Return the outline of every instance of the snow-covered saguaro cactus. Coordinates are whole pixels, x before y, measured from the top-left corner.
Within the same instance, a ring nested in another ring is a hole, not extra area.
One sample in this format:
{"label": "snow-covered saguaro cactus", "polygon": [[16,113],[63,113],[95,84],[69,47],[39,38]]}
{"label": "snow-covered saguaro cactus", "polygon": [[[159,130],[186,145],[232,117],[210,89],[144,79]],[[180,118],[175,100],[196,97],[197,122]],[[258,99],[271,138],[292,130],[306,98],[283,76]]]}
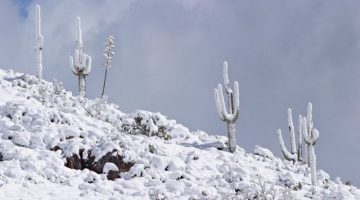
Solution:
{"label": "snow-covered saguaro cactus", "polygon": [[91,69],[91,57],[83,52],[82,32],[81,31],[81,22],[80,17],[77,17],[77,34],[76,47],[74,55],[74,57],[70,56],[70,67],[72,68],[72,72],[76,75],[78,76],[79,84],[79,92],[80,96],[85,97],[86,91],[86,86],[85,77],[90,73]]}
{"label": "snow-covered saguaro cactus", "polygon": [[42,52],[44,40],[43,34],[42,36],[41,31],[41,19],[40,6],[38,5],[36,5],[36,43],[35,48],[34,48],[36,52],[36,57],[37,73],[37,77],[40,79],[42,79],[42,67],[43,69],[42,62]]}
{"label": "snow-covered saguaro cactus", "polygon": [[104,50],[104,56],[105,62],[104,60],[105,73],[103,85],[101,97],[104,97],[105,88],[107,76],[107,72],[110,67],[111,67],[112,57],[112,56],[116,54],[111,50],[115,47],[114,44],[114,38],[113,36],[109,36],[106,43],[105,44],[106,46]]}
{"label": "snow-covered saguaro cactus", "polygon": [[310,167],[311,173],[311,181],[313,185],[316,185],[316,162],[315,145],[317,142],[319,138],[319,134],[318,130],[314,128],[312,118],[312,104],[310,103],[309,102],[308,107],[307,118],[303,117],[303,130],[304,140],[307,145],[307,149],[308,165]]}
{"label": "snow-covered saguaro cactus", "polygon": [[214,93],[216,105],[219,116],[222,121],[227,122],[227,126],[229,143],[229,151],[231,152],[235,152],[236,148],[236,120],[238,119],[239,115],[239,86],[237,81],[234,82],[234,91],[230,88],[228,76],[228,63],[224,60],[223,67],[223,82],[228,98],[228,110],[227,110],[222,90],[222,85],[218,83],[218,88],[214,89]]}
{"label": "snow-covered saguaro cactus", "polygon": [[291,146],[290,148],[290,152],[286,149],[283,138],[282,139],[281,129],[278,129],[277,134],[278,134],[278,138],[280,145],[282,153],[285,159],[290,161],[297,162],[302,160],[302,117],[300,114],[299,117],[298,138],[298,143],[296,144],[295,132],[293,123],[292,118],[292,112],[291,108],[288,108],[288,126],[290,134],[290,142]]}

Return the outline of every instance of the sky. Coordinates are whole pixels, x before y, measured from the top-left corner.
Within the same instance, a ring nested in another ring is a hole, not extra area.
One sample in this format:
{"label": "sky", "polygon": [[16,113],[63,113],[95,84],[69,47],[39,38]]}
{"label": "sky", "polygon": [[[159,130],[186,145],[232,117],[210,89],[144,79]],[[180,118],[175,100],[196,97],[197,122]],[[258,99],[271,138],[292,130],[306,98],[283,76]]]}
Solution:
{"label": "sky", "polygon": [[222,64],[224,60],[228,61],[230,82],[238,81],[240,90],[240,116],[237,122],[237,143],[248,152],[252,152],[253,148],[257,144],[269,149],[277,156],[281,156],[276,134],[278,127],[283,130],[284,139],[289,147],[287,127],[287,107],[293,108],[294,123],[297,130],[297,115],[306,113],[307,102],[313,102],[313,116],[315,127],[320,131],[320,138],[316,146],[318,168],[330,173],[332,180],[339,176],[344,181],[350,180],[355,185],[360,186],[360,135],[359,131],[360,115],[360,1],[352,0],[339,1],[331,0],[304,0],[300,1],[290,0],[253,1],[243,0],[121,0],[77,0],[0,0],[0,68],[35,74],[35,23],[34,19],[35,5],[40,3],[42,10],[42,31],[45,39],[43,52],[44,78],[50,81],[54,79],[62,81],[65,88],[77,94],[77,80],[70,70],[69,57],[74,52],[76,28],[76,15],[81,17],[85,52],[93,57],[92,71],[87,78],[87,96],[91,98],[100,97],[104,71],[102,55],[106,38],[112,34],[115,38],[115,54],[112,67],[109,72],[106,92],[109,102],[117,103],[123,112],[129,113],[138,109],[160,112],[195,131],[202,130],[210,134],[226,135],[226,124],[218,119],[212,90],[222,81]]}

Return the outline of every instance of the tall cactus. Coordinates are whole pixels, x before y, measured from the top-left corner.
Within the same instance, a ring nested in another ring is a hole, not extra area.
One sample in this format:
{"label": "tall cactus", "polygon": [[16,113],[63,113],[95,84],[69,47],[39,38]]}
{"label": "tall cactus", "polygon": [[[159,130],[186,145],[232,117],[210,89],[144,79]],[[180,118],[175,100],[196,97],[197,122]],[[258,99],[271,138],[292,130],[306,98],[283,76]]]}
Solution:
{"label": "tall cactus", "polygon": [[83,44],[82,40],[81,21],[79,15],[77,18],[77,34],[76,47],[74,55],[74,57],[70,56],[70,65],[74,74],[78,76],[79,84],[79,94],[80,96],[85,97],[86,93],[86,82],[85,77],[90,73],[91,69],[91,57],[83,52]]}
{"label": "tall cactus", "polygon": [[38,5],[36,5],[36,44],[34,49],[36,52],[36,57],[37,73],[37,77],[40,79],[42,79],[42,71],[43,67],[42,62],[42,51],[44,42],[44,38],[42,34],[41,33],[41,13],[40,6]]}
{"label": "tall cactus", "polygon": [[312,115],[311,116],[312,107],[311,103],[309,103],[308,108],[308,118],[307,120],[304,116],[303,121],[303,130],[304,140],[307,145],[308,164],[310,168],[311,172],[311,179],[312,185],[316,185],[316,162],[315,145],[317,142],[319,138],[319,133],[317,129],[313,128]]}
{"label": "tall cactus", "polygon": [[298,162],[302,160],[302,117],[300,114],[299,117],[298,138],[298,144],[296,145],[295,133],[294,132],[294,127],[292,119],[292,112],[291,108],[288,108],[288,126],[290,134],[290,139],[291,147],[290,152],[285,148],[283,137],[282,139],[281,129],[278,129],[277,134],[278,134],[278,138],[283,156],[287,160],[295,162]]}
{"label": "tall cactus", "polygon": [[227,111],[227,110],[222,90],[222,85],[218,83],[218,88],[214,90],[214,94],[216,105],[217,110],[220,118],[222,121],[227,122],[227,126],[229,143],[229,151],[231,152],[235,152],[236,148],[236,120],[238,119],[239,115],[239,86],[237,81],[234,82],[234,91],[230,88],[228,76],[228,63],[224,60],[223,67],[223,83],[226,90],[226,93],[228,97],[228,107],[229,111]]}

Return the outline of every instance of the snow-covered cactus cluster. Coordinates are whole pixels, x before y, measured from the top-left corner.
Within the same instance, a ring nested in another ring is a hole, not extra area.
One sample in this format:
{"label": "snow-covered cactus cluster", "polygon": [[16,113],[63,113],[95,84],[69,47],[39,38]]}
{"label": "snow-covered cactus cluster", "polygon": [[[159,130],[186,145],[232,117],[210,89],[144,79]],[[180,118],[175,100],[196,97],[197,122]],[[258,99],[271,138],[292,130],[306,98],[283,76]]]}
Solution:
{"label": "snow-covered cactus cluster", "polygon": [[[318,130],[314,128],[312,116],[312,105],[313,104],[309,103],[307,109],[307,113],[306,117],[299,115],[298,139],[298,145],[296,146],[294,127],[292,120],[292,112],[290,108],[288,110],[288,123],[290,134],[290,141],[291,147],[290,152],[286,149],[281,133],[281,129],[278,129],[278,137],[282,153],[285,159],[290,161],[307,163],[310,168],[311,172],[311,181],[313,185],[316,185],[316,156],[314,147],[319,138],[319,134]],[[302,159],[302,143],[303,139],[307,145],[307,155],[305,160]]]}
{"label": "snow-covered cactus cluster", "polygon": [[218,84],[218,85],[217,89],[214,89],[214,94],[216,105],[217,110],[220,118],[223,121],[227,123],[228,136],[229,142],[229,151],[231,152],[235,152],[236,148],[236,120],[238,119],[239,115],[239,86],[237,81],[234,82],[234,91],[230,88],[228,74],[228,63],[225,61],[223,64],[223,82],[226,92],[228,99],[228,109],[227,111],[226,104],[224,98],[221,84]]}
{"label": "snow-covered cactus cluster", "polygon": [[70,56],[70,67],[72,68],[72,72],[77,76],[78,76],[79,86],[79,92],[80,96],[85,97],[86,93],[86,86],[85,77],[90,73],[91,69],[91,57],[83,52],[83,45],[82,36],[81,25],[81,21],[80,17],[77,17],[77,34],[76,47],[75,51],[74,56]]}
{"label": "snow-covered cactus cluster", "polygon": [[104,62],[105,72],[103,85],[102,92],[101,96],[104,97],[105,88],[107,77],[107,70],[111,68],[112,56],[116,54],[111,50],[115,47],[114,42],[114,38],[113,36],[109,36],[106,43],[105,44],[106,46],[104,50],[104,54],[103,55],[105,60]]}
{"label": "snow-covered cactus cluster", "polygon": [[36,43],[35,48],[34,48],[36,52],[36,56],[37,72],[37,77],[40,79],[42,79],[42,67],[43,69],[42,62],[42,51],[44,42],[44,38],[42,34],[41,33],[41,18],[40,7],[38,4],[36,7]]}
{"label": "snow-covered cactus cluster", "polygon": [[173,130],[176,123],[172,120],[167,120],[165,116],[164,116],[159,113],[152,113],[144,111],[138,111],[132,114],[128,115],[127,115],[122,118],[122,126],[121,124],[122,131],[131,134],[135,134],[135,135],[139,134],[149,136],[156,136],[164,139],[167,140],[172,138],[170,132]]}
{"label": "snow-covered cactus cluster", "polygon": [[290,152],[286,149],[283,138],[282,139],[281,129],[278,129],[278,138],[283,156],[287,160],[295,162],[302,161],[302,117],[300,114],[299,118],[298,137],[298,143],[296,144],[295,132],[293,123],[292,118],[292,112],[291,108],[288,108],[288,126],[290,134],[290,139],[291,147]]}

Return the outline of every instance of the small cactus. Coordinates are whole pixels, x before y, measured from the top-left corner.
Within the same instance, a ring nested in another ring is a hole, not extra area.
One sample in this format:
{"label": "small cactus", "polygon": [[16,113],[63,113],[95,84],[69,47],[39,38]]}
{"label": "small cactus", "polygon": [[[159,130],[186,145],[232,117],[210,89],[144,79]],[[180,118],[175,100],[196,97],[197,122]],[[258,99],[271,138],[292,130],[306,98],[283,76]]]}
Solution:
{"label": "small cactus", "polygon": [[85,77],[90,73],[91,69],[91,57],[83,52],[82,32],[81,31],[81,22],[80,17],[77,17],[77,35],[76,48],[74,56],[70,56],[70,60],[69,58],[71,68],[73,73],[78,76],[79,84],[79,92],[80,96],[85,97],[86,93],[86,82]]}
{"label": "small cactus", "polygon": [[222,85],[218,83],[218,88],[214,89],[214,93],[216,105],[219,116],[222,121],[227,122],[227,126],[229,143],[229,151],[233,153],[236,149],[236,120],[238,119],[239,115],[239,86],[237,81],[234,82],[234,91],[230,88],[229,84],[228,73],[228,63],[225,61],[223,64],[223,79],[224,83],[223,83],[226,90],[226,93],[228,97],[228,108],[229,110],[227,111],[225,102],[222,90]]}

